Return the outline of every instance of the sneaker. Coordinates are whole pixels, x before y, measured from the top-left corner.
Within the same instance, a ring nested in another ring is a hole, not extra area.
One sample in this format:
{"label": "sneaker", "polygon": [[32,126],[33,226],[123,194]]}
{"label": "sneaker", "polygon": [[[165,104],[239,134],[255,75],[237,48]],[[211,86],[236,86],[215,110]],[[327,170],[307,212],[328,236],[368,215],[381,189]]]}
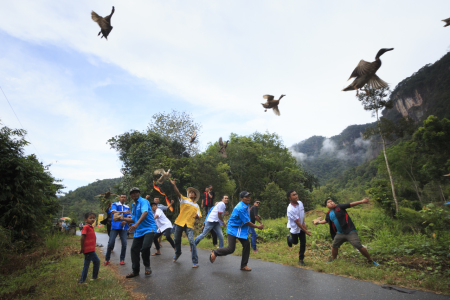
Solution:
{"label": "sneaker", "polygon": [[290,235],[287,235],[287,243],[289,247],[292,247],[292,242],[290,242]]}
{"label": "sneaker", "polygon": [[110,264],[110,261],[105,261],[104,264],[104,266],[106,266]]}
{"label": "sneaker", "polygon": [[123,260],[122,262],[121,260],[120,265],[125,265],[126,264]]}
{"label": "sneaker", "polygon": [[306,266],[306,265],[303,260],[299,260],[298,263],[300,266]]}
{"label": "sneaker", "polygon": [[372,260],[368,262],[370,263],[368,264],[371,264],[376,267],[380,266],[379,265],[378,263]]}

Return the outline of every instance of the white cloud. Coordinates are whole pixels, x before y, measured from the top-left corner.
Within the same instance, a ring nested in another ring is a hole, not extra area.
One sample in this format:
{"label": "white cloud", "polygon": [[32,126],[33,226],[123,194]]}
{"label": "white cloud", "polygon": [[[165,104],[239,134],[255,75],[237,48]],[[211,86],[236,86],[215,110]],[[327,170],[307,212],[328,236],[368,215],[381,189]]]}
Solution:
{"label": "white cloud", "polygon": [[[118,174],[119,164],[116,154],[104,143],[108,138],[129,129],[143,130],[148,120],[127,120],[123,118],[118,122],[111,122],[111,118],[123,117],[116,104],[107,102],[95,94],[96,89],[117,84],[114,73],[86,86],[78,84],[76,78],[84,72],[65,64],[53,65],[52,58],[29,54],[24,61],[21,47],[37,45],[82,54],[91,65],[100,68],[106,64],[122,69],[132,75],[132,79],[123,83],[126,87],[137,81],[164,91],[185,105],[204,126],[201,141],[204,145],[230,133],[247,134],[256,131],[278,132],[288,146],[313,135],[331,136],[340,133],[347,125],[371,122],[370,113],[364,111],[352,93],[340,90],[350,83],[345,81],[360,59],[372,60],[380,47],[392,47],[396,49],[382,57],[383,65],[377,73],[381,78],[394,85],[423,66],[440,58],[446,52],[448,31],[442,30],[441,11],[450,10],[450,3],[444,0],[432,2],[379,0],[363,5],[357,0],[315,2],[305,1],[232,1],[222,2],[200,1],[153,1],[113,2],[95,1],[58,2],[48,1],[4,1],[0,6],[0,32],[24,41],[23,45],[1,44],[5,55],[0,58],[0,79],[22,114],[21,118],[35,146],[53,162],[59,153],[64,160],[78,160],[87,163],[91,171],[73,176],[90,178],[97,172]],[[113,30],[108,41],[97,37],[99,28],[90,18],[91,9],[102,15],[110,14],[112,4],[117,9],[112,19]],[[269,111],[264,114],[262,95],[267,93],[275,95],[286,94],[280,104],[281,118]],[[143,94],[140,103],[125,99],[132,105],[151,114],[157,107]],[[42,125],[39,118],[57,116],[66,120],[50,125]],[[15,122],[11,115],[1,115],[2,120]]]}

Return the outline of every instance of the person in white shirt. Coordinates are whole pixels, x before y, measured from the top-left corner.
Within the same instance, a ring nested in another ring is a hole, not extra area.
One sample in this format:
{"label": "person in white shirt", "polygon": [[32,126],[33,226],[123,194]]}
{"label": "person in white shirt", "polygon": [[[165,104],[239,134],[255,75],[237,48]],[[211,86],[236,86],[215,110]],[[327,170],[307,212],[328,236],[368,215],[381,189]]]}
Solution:
{"label": "person in white shirt", "polygon": [[224,195],[221,201],[217,203],[207,217],[204,229],[202,233],[194,240],[196,246],[211,230],[215,231],[219,239],[219,248],[224,248],[224,240],[221,226],[227,226],[223,219],[225,212],[226,204],[228,203],[229,199],[227,195]]}
{"label": "person in white shirt", "polygon": [[306,247],[306,234],[310,236],[312,235],[307,229],[304,219],[305,214],[304,209],[303,203],[299,199],[299,195],[293,190],[287,191],[287,198],[291,201],[287,209],[287,213],[288,219],[287,228],[290,228],[290,235],[287,235],[287,243],[290,248],[293,244],[297,245],[300,240],[299,260],[298,264],[305,267],[304,259],[304,255]]}
{"label": "person in white shirt", "polygon": [[[151,209],[153,212],[154,218],[156,222],[158,229],[158,230],[153,240],[157,251],[151,256],[161,255],[160,248],[160,243],[158,242],[158,238],[159,238],[163,235],[165,236],[167,240],[171,245],[174,250],[175,250],[175,244],[171,236],[172,223],[170,221],[165,215],[163,211],[159,208],[158,209],[158,204],[153,202],[152,204],[151,202]],[[169,207],[174,203],[173,199]]]}

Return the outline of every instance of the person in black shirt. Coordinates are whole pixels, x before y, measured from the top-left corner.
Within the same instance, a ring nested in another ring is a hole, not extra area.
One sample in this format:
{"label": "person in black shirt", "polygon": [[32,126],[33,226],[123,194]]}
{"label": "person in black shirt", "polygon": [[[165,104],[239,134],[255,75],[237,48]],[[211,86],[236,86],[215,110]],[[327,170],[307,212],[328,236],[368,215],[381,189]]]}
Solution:
{"label": "person in black shirt", "polygon": [[201,208],[204,208],[205,210],[205,216],[206,216],[211,208],[212,207],[214,206],[214,201],[215,193],[212,191],[213,187],[212,185],[211,185],[207,187],[206,186],[205,191],[202,196],[202,201]]}
{"label": "person in black shirt", "polygon": [[[257,220],[260,224],[262,224],[261,219],[258,213],[258,208],[260,204],[260,201],[256,199],[253,206],[251,207],[250,212],[250,218],[252,223],[255,224]],[[250,227],[249,229],[251,236],[251,246],[253,250],[254,254],[258,252],[256,244],[257,234],[254,228]]]}
{"label": "person in black shirt", "polygon": [[355,202],[343,204],[335,204],[332,199],[328,199],[325,201],[325,205],[329,210],[326,215],[326,219],[318,222],[314,225],[328,223],[330,227],[330,232],[333,239],[332,250],[332,257],[333,261],[337,257],[339,248],[343,243],[347,241],[363,255],[367,258],[369,263],[375,266],[379,264],[372,260],[367,250],[361,243],[354,224],[353,223],[346,210],[347,209],[360,204],[368,204],[369,202],[368,198],[364,198],[363,200]]}

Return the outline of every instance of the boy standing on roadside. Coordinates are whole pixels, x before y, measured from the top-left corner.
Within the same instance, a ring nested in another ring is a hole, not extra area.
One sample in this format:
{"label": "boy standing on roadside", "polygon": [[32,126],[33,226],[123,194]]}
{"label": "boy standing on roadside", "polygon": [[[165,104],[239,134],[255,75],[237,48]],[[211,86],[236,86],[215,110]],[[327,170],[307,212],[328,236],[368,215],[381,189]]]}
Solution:
{"label": "boy standing on roadside", "polygon": [[100,264],[100,260],[95,252],[96,241],[96,237],[94,229],[95,228],[91,225],[95,223],[96,217],[95,213],[85,213],[85,225],[82,230],[81,235],[81,248],[79,254],[84,253],[85,258],[84,265],[80,281],[80,283],[84,283],[87,277],[88,272],[91,260],[93,263],[93,280],[98,279],[98,275]]}

